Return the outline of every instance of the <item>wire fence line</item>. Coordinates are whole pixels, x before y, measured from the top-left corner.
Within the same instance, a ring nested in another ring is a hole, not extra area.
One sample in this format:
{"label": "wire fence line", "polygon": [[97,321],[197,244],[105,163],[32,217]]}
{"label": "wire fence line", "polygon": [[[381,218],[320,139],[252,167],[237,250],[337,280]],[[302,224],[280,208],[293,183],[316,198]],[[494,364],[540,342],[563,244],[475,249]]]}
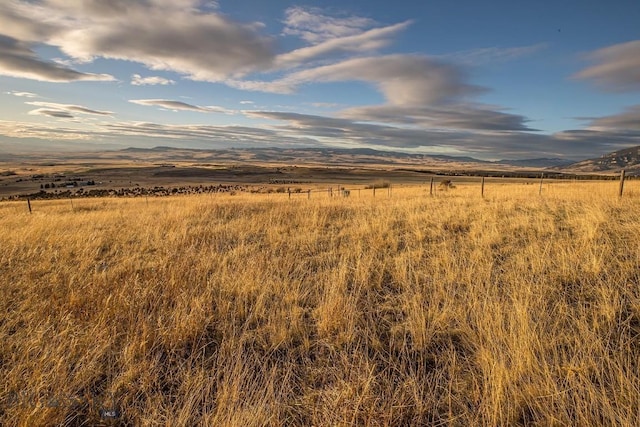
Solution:
{"label": "wire fence line", "polygon": [[[292,194],[296,195],[305,194],[310,198],[311,194],[320,193],[327,193],[329,197],[349,197],[354,192],[361,196],[363,190],[371,190],[374,197],[381,192],[391,198],[395,185],[391,183],[383,183],[349,188],[339,185],[337,187],[329,186],[326,190],[320,189],[309,189],[305,190],[297,188],[292,191],[290,187],[276,193],[286,193],[290,199]],[[399,184],[398,187],[403,188],[424,188],[425,186],[429,188],[429,193],[432,197],[438,191],[452,189],[458,184],[454,179],[444,178],[436,182],[433,176],[430,180],[419,184]],[[531,179],[516,179],[515,182],[532,184],[538,182],[538,194],[542,195],[545,183],[549,184],[585,182],[590,182],[599,183],[605,180],[563,180],[555,178],[545,180],[544,174],[541,174],[540,178],[535,180]],[[510,178],[500,178],[492,177],[490,181],[484,176],[480,176],[478,179],[480,191],[480,196],[484,198],[485,194],[485,184],[492,184],[498,182],[501,184],[514,183],[514,179]],[[622,170],[619,177],[618,192],[619,197],[623,196],[626,177],[625,170]],[[460,184],[469,185],[474,184],[475,181],[465,177]],[[610,177],[607,181],[611,181]]]}
{"label": "wire fence line", "polygon": [[[195,187],[200,190],[204,188],[215,189],[211,191],[199,191],[195,193],[186,193],[193,195],[212,195],[223,194],[234,195],[238,194],[285,197],[290,200],[303,198],[308,199],[322,197],[331,199],[336,198],[391,198],[395,196],[402,198],[413,196],[422,197],[426,196],[432,197],[452,191],[460,186],[465,189],[465,195],[471,195],[476,194],[484,199],[487,195],[493,197],[499,194],[498,189],[517,184],[532,186],[535,188],[526,192],[530,196],[534,194],[541,196],[547,194],[552,195],[552,189],[561,189],[563,185],[579,184],[590,184],[599,185],[597,192],[604,192],[606,197],[631,197],[638,193],[633,187],[625,192],[625,180],[629,178],[622,171],[617,186],[618,191],[614,192],[613,187],[616,183],[609,180],[612,185],[601,185],[608,181],[596,180],[570,180],[546,179],[543,175],[538,179],[491,178],[481,177],[474,178],[462,177],[458,179],[446,177],[438,180],[434,177],[419,183],[393,183],[385,181],[371,184],[354,184],[349,186],[340,184],[332,184],[325,186],[316,183],[312,188],[292,187],[285,187],[281,185],[277,188],[269,187],[267,191],[252,191],[242,190],[240,186],[225,186]],[[35,210],[34,200],[53,200],[62,201],[67,200],[71,209],[75,211],[83,200],[112,198],[110,196],[102,197],[90,196],[84,193],[78,194],[69,194],[65,197],[61,197],[38,199],[27,197],[19,200],[26,202],[26,208],[30,214]],[[148,206],[150,198],[158,198],[158,195],[140,193],[126,196],[114,196],[120,199],[144,197]],[[162,196],[177,196],[186,194],[177,194],[170,191]],[[593,187],[589,192],[594,193]],[[422,191],[416,194],[415,190]]]}

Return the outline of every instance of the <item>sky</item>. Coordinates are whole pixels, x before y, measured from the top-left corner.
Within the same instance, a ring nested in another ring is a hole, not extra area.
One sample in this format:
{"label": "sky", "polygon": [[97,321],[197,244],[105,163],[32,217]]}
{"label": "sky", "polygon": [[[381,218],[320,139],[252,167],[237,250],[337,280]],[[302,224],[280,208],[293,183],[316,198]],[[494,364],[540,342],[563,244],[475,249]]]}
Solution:
{"label": "sky", "polygon": [[536,158],[584,159],[640,144],[640,0],[505,1],[501,0],[344,0],[340,1],[190,0],[1,0],[0,5],[0,153],[61,152],[167,146],[184,148],[313,147],[365,148],[419,153],[469,156],[486,160]]}

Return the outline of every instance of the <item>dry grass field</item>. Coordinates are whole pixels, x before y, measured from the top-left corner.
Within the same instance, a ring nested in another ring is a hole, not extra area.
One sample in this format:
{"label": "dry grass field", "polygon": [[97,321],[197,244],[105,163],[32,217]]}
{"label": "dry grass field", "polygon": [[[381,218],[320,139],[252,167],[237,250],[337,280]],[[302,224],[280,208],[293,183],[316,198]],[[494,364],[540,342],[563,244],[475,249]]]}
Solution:
{"label": "dry grass field", "polygon": [[640,426],[640,182],[631,181],[619,200],[616,182],[549,183],[539,197],[537,185],[489,183],[481,199],[478,184],[463,184],[429,198],[428,187],[394,188],[391,198],[382,189],[374,200],[369,189],[345,198],[319,193],[293,195],[205,195],[177,197],[73,200],[38,201],[29,215],[25,202],[0,202],[0,425],[73,425],[272,426],[501,425]]}

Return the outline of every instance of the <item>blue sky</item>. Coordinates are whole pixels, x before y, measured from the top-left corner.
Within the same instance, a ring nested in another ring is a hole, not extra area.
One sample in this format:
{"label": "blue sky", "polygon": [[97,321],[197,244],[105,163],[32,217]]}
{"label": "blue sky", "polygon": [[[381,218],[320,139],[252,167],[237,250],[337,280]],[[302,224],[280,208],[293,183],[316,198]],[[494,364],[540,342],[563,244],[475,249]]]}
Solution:
{"label": "blue sky", "polygon": [[640,144],[640,2],[636,0],[598,1],[399,1],[357,0],[312,2],[240,0],[3,0],[0,6],[0,152],[75,151],[163,146],[203,148],[252,147],[345,147],[473,156],[482,159],[557,157],[581,159]]}

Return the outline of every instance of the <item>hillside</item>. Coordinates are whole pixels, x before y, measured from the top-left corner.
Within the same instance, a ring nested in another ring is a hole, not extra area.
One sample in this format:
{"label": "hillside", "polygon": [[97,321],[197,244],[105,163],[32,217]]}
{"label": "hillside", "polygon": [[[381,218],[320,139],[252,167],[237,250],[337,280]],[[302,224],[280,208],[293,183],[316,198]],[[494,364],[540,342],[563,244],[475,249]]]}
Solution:
{"label": "hillside", "polygon": [[640,175],[640,146],[629,148],[612,152],[597,158],[585,160],[567,166],[563,169],[579,172],[617,172],[624,169],[631,175]]}

